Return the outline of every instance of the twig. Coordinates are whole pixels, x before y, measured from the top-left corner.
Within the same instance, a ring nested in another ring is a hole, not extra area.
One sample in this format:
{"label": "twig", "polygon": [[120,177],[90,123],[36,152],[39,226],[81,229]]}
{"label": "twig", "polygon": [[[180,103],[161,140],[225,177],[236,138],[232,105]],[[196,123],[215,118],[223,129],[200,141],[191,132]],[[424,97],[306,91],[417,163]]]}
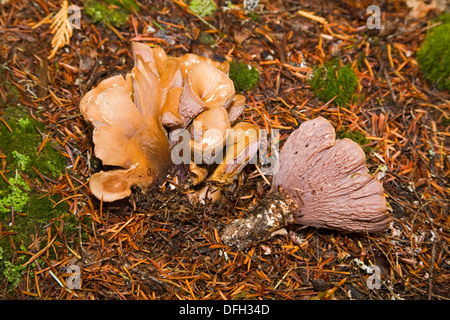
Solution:
{"label": "twig", "polygon": [[322,24],[328,24],[327,20],[325,18],[317,16],[311,13],[300,10],[298,10],[297,13],[298,14],[302,16],[310,19],[314,21],[318,22]]}

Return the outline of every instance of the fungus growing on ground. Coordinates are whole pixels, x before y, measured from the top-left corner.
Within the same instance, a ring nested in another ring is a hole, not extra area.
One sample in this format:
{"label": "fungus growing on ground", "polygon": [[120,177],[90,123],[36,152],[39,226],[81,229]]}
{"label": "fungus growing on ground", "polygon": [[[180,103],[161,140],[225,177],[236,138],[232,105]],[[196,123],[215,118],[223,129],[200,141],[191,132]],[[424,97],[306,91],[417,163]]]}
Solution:
{"label": "fungus growing on ground", "polygon": [[82,98],[80,105],[81,114],[94,126],[93,138],[95,155],[106,165],[122,168],[92,174],[90,182],[90,190],[98,199],[109,202],[128,197],[131,193],[131,187],[136,185],[145,190],[163,180],[167,175],[173,159],[169,135],[178,130],[185,130],[192,134],[187,145],[188,161],[191,155],[197,162],[191,166],[195,184],[201,183],[207,177],[207,170],[201,165],[213,163],[222,152],[232,125],[244,109],[245,99],[242,95],[235,95],[234,83],[228,78],[229,62],[220,63],[194,54],[186,54],[180,57],[168,57],[162,48],[151,48],[143,43],[132,42],[132,50],[135,66],[125,77],[118,75],[104,80]]}
{"label": "fungus growing on ground", "polygon": [[[90,181],[91,192],[99,199],[105,201],[113,201],[127,197],[131,194],[131,186],[136,185],[145,188],[155,183],[166,175],[170,165],[170,151],[166,133],[157,115],[159,111],[152,93],[156,96],[156,88],[152,90],[144,74],[138,69],[134,69],[132,74],[134,91],[131,90],[131,80],[129,76],[126,80],[120,75],[104,80],[94,89],[85,95],[81,102],[81,113],[94,125],[93,140],[95,145],[94,154],[106,165],[124,168],[120,170],[103,171],[93,174]],[[149,93],[148,99],[143,97],[143,92]],[[131,97],[134,92],[134,103]]]}
{"label": "fungus growing on ground", "polygon": [[274,232],[291,223],[337,230],[344,232],[380,232],[388,228],[389,220],[382,185],[368,173],[365,163],[365,154],[359,145],[349,139],[336,140],[334,129],[326,119],[321,117],[305,122],[289,136],[280,153],[280,163],[278,172],[274,175],[272,191],[256,210],[256,214],[249,218],[236,220],[226,226],[222,236],[224,243],[240,248],[244,248],[256,242],[266,240]]}
{"label": "fungus growing on ground", "polygon": [[[258,126],[247,122],[241,122],[233,126],[228,136],[222,162],[215,168],[214,172],[210,175],[208,180],[213,181],[217,184],[226,185],[232,185],[246,165],[255,159],[260,146],[260,131]],[[203,204],[207,202],[218,202],[221,198],[221,193],[219,188],[215,184],[210,184],[203,187],[197,195],[191,196],[191,201],[194,202],[198,201]]]}

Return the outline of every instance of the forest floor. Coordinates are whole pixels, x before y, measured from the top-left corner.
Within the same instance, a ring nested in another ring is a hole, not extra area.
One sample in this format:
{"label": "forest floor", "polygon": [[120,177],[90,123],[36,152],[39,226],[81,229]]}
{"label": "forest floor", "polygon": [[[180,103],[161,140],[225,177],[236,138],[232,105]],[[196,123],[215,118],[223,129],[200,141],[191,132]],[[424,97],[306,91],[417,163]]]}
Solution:
{"label": "forest floor", "polygon": [[[24,110],[33,119],[41,123],[39,144],[33,149],[39,154],[46,144],[64,156],[64,168],[59,175],[44,174],[36,167],[29,173],[10,169],[11,156],[5,151],[0,152],[0,178],[4,188],[11,187],[12,176],[27,183],[22,189],[24,199],[36,192],[38,199],[50,199],[48,222],[24,210],[0,212],[0,298],[7,299],[336,299],[450,299],[449,156],[449,92],[439,90],[423,79],[416,60],[416,52],[432,26],[433,12],[413,20],[404,1],[380,1],[381,29],[368,30],[366,9],[370,2],[337,1],[285,0],[262,1],[251,13],[245,11],[241,1],[230,1],[236,5],[227,7],[222,0],[212,15],[202,18],[192,13],[182,1],[140,1],[139,13],[131,12],[125,25],[118,27],[93,22],[81,9],[81,28],[74,30],[69,44],[58,50],[50,60],[52,34],[48,23],[32,28],[51,13],[57,13],[63,1],[14,1],[0,6],[0,126],[14,132],[6,110]],[[182,187],[170,188],[170,180],[145,195],[136,189],[131,198],[111,203],[101,203],[90,194],[87,181],[92,173],[101,169],[101,163],[93,157],[92,128],[80,115],[79,104],[83,95],[108,76],[128,73],[133,65],[131,39],[163,47],[169,55],[177,56],[188,52],[246,62],[260,72],[258,88],[243,93],[248,102],[241,118],[265,128],[280,129],[280,149],[290,133],[306,120],[322,116],[331,122],[337,133],[350,132],[363,139],[370,173],[378,177],[385,189],[391,220],[389,230],[379,234],[345,234],[335,231],[291,225],[286,236],[280,235],[241,251],[222,244],[220,232],[231,220],[251,214],[248,210],[270,186],[271,176],[263,178],[255,165],[247,165],[235,189],[226,193],[226,200],[219,204],[193,205],[186,199]],[[353,67],[358,79],[357,95],[346,107],[319,100],[310,88],[308,77],[313,68],[335,58]],[[381,281],[380,286],[369,288],[373,278],[367,269],[377,265]],[[66,286],[78,267],[81,273],[79,287]],[[19,231],[18,226],[28,218],[38,221],[33,227]],[[314,16],[306,17],[301,12],[313,12]],[[72,1],[76,5],[83,7],[82,1]]]}

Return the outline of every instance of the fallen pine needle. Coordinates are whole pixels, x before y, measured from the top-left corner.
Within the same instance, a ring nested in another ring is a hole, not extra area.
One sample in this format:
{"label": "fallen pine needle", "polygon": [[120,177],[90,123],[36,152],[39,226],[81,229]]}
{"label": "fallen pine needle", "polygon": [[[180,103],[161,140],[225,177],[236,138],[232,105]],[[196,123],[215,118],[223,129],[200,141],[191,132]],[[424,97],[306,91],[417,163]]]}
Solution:
{"label": "fallen pine needle", "polygon": [[68,44],[73,33],[73,28],[70,22],[69,23],[68,10],[69,6],[67,1],[64,1],[61,8],[56,15],[50,18],[51,14],[47,16],[39,22],[37,24],[33,25],[31,29],[35,29],[46,23],[50,23],[51,34],[55,34],[51,42],[52,47],[52,51],[48,57],[49,59],[53,58],[58,50]]}
{"label": "fallen pine needle", "polygon": [[25,263],[21,266],[23,267],[27,266],[29,264],[39,257],[40,256],[47,250],[48,250],[53,243],[56,239],[58,235],[57,233],[49,242],[44,248],[39,251],[34,255]]}
{"label": "fallen pine needle", "polygon": [[271,185],[269,181],[265,176],[261,170],[256,163],[255,166],[257,170],[268,186],[272,186]]}
{"label": "fallen pine needle", "polygon": [[13,131],[12,130],[7,123],[1,116],[0,119],[5,125],[12,134]]}
{"label": "fallen pine needle", "polygon": [[61,203],[69,199],[76,197],[84,196],[84,194],[74,194],[76,195],[72,195],[65,198],[56,203],[53,207],[54,208],[60,204]]}
{"label": "fallen pine needle", "polygon": [[389,44],[387,44],[387,49],[389,62],[392,69],[394,69],[394,65],[391,53],[391,45]]}
{"label": "fallen pine needle", "polygon": [[325,18],[317,16],[311,13],[300,10],[298,10],[297,13],[302,16],[310,19],[314,21],[318,22],[322,24],[328,24],[327,20]]}
{"label": "fallen pine needle", "polygon": [[122,230],[130,223],[134,220],[134,217],[130,219],[124,224],[115,232],[114,233],[108,240],[109,241],[113,238]]}
{"label": "fallen pine needle", "polygon": [[50,275],[54,278],[57,283],[62,287],[64,287],[64,286],[57,276],[50,270],[49,271]]}

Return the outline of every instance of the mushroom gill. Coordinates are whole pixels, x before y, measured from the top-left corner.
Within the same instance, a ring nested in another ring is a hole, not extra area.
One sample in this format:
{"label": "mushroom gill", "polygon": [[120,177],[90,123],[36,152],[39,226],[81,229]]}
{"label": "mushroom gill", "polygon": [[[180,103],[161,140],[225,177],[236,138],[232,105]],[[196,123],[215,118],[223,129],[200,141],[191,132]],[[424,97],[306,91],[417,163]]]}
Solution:
{"label": "mushroom gill", "polygon": [[304,225],[327,228],[347,232],[379,232],[387,229],[389,222],[383,188],[381,184],[372,176],[368,174],[368,170],[365,165],[365,155],[361,147],[350,139],[335,140],[335,134],[334,129],[326,119],[320,117],[303,124],[289,136],[280,153],[280,167],[273,180],[273,187],[281,186],[292,198],[297,203],[298,209],[294,214],[295,222]]}

